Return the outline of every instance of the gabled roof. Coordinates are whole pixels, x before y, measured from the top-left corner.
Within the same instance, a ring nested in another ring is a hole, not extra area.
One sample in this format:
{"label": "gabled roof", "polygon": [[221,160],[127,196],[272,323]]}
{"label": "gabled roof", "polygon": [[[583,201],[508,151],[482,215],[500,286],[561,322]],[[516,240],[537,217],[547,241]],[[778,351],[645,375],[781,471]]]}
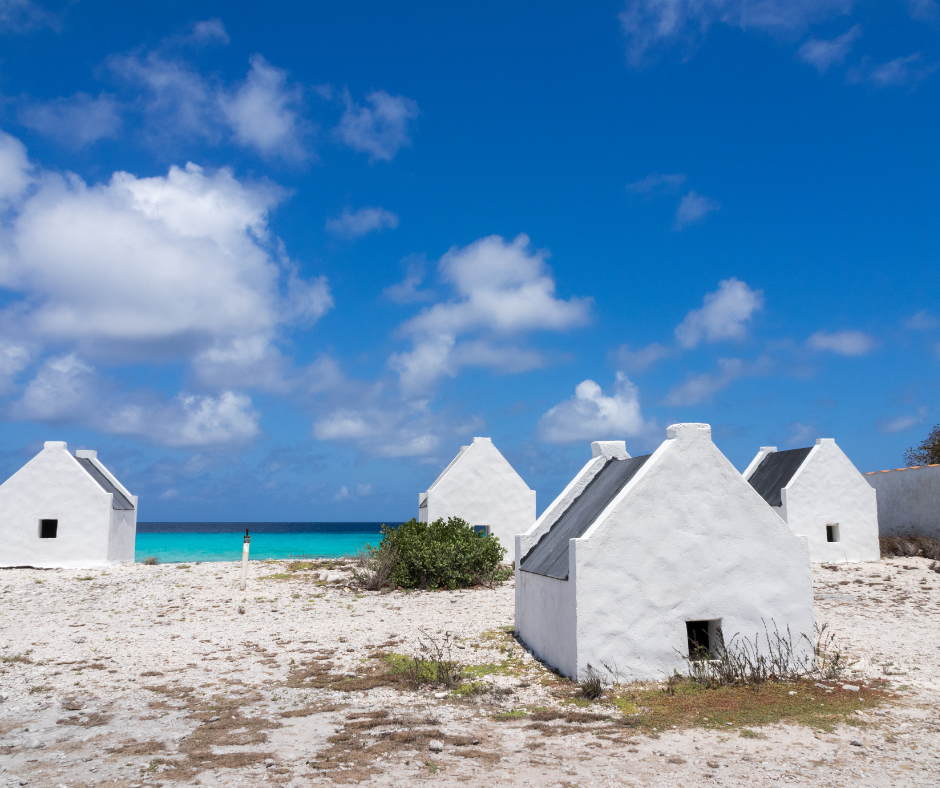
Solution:
{"label": "gabled roof", "polygon": [[113,494],[112,503],[112,509],[117,510],[133,510],[134,506],[119,488],[118,489],[95,464],[90,458],[84,457],[75,457],[77,461],[99,485],[103,489],[107,492]]}
{"label": "gabled roof", "polygon": [[651,455],[625,459],[610,459],[577,497],[570,504],[522,560],[520,566],[521,571],[567,580],[569,564],[568,558],[569,540],[581,537],[616,496],[637,473]]}
{"label": "gabled roof", "polygon": [[764,499],[770,506],[782,506],[781,490],[787,485],[801,466],[814,447],[803,448],[769,453],[753,473],[748,480],[751,485]]}
{"label": "gabled roof", "polygon": [[428,489],[428,493],[444,478],[451,469],[470,447],[470,445],[460,446],[460,450],[456,456],[445,468],[439,475]]}

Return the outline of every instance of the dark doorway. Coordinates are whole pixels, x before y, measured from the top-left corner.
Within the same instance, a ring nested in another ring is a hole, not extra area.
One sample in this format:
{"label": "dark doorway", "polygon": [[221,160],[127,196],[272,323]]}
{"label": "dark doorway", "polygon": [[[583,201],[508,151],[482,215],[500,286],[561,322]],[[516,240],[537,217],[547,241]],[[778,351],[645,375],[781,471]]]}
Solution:
{"label": "dark doorway", "polygon": [[57,537],[57,533],[58,519],[44,519],[40,521],[40,538],[47,539],[53,539]]}
{"label": "dark doorway", "polygon": [[839,524],[828,524],[826,527],[827,538],[827,542],[836,542],[840,541],[839,530]]}

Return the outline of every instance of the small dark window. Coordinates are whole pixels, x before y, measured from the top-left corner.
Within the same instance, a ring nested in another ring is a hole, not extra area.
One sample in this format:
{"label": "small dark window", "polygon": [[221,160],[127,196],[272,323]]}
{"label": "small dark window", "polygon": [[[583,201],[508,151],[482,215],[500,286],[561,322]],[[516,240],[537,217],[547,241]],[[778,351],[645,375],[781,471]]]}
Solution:
{"label": "small dark window", "polygon": [[485,536],[490,536],[490,525],[476,525],[472,527],[477,535]]}
{"label": "small dark window", "polygon": [[688,650],[689,658],[696,661],[710,659],[717,656],[723,647],[720,619],[709,620],[687,621],[686,625],[688,642]]}
{"label": "small dark window", "polygon": [[688,642],[688,651],[690,659],[695,660],[707,659],[710,655],[709,620],[703,620],[701,621],[690,621],[686,622]]}
{"label": "small dark window", "polygon": [[840,542],[839,528],[839,524],[827,524],[826,529],[827,538],[827,542]]}
{"label": "small dark window", "polygon": [[53,539],[57,537],[58,519],[44,519],[40,521],[40,538],[47,539]]}

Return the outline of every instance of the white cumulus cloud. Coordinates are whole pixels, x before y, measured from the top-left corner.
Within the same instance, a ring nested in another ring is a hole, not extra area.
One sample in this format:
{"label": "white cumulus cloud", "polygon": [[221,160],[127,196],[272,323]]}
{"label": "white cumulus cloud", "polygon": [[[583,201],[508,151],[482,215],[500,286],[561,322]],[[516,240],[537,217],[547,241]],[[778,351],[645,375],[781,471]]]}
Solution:
{"label": "white cumulus cloud", "polygon": [[114,385],[100,379],[93,368],[73,354],[47,359],[26,387],[22,396],[10,409],[15,418],[50,423],[73,423],[112,434],[141,438],[150,442],[177,447],[209,446],[249,440],[258,433],[258,415],[247,395],[227,391],[215,396],[199,396],[185,393],[170,399],[148,392],[120,392]]}
{"label": "white cumulus cloud", "polygon": [[667,405],[682,406],[690,406],[708,400],[716,393],[725,388],[734,381],[745,376],[765,374],[770,368],[769,358],[762,357],[752,363],[747,363],[738,358],[718,359],[718,373],[707,373],[696,375],[689,375],[685,381],[671,389],[664,400]]}
{"label": "white cumulus cloud", "polygon": [[232,129],[236,141],[247,147],[254,147],[262,154],[270,156],[277,155],[286,159],[299,160],[305,158],[304,138],[308,130],[301,114],[303,90],[299,85],[289,83],[286,71],[273,67],[260,53],[250,57],[250,69],[244,82],[231,94],[220,96],[219,100],[225,117]]}
{"label": "white cumulus cloud", "polygon": [[31,0],[0,0],[0,32],[25,33],[40,27],[47,27],[58,28],[60,22],[59,16],[46,10],[42,5]]}
{"label": "white cumulus cloud", "polygon": [[345,209],[339,217],[327,219],[324,229],[334,234],[349,238],[356,238],[372,232],[397,228],[399,221],[398,216],[392,212],[379,207],[365,207],[353,212]]}
{"label": "white cumulus cloud", "polygon": [[31,170],[18,141],[0,134],[0,171],[9,171],[8,188],[16,192],[10,222],[0,230],[0,288],[13,294],[0,313],[0,327],[6,335],[45,344],[70,345],[86,356],[117,362],[184,360],[213,367],[217,377],[220,367],[237,368],[241,372],[277,361],[274,345],[283,326],[313,322],[333,305],[325,278],[302,279],[267,229],[268,215],[284,194],[272,185],[238,181],[228,169],[208,171],[192,164],[171,167],[166,176],[142,178],[120,171],[103,184],[89,185],[76,176]]}
{"label": "white cumulus cloud", "polygon": [[640,180],[626,185],[626,191],[636,194],[645,195],[649,195],[660,192],[670,192],[678,189],[686,182],[686,175],[681,173],[665,174],[653,173]]}
{"label": "white cumulus cloud", "polygon": [[912,330],[930,330],[940,326],[940,320],[926,310],[920,310],[904,323],[905,327]]}
{"label": "white cumulus cloud", "polygon": [[[10,135],[0,132],[0,203],[14,201],[21,196],[33,181],[33,168],[28,159],[26,148],[21,141]],[[2,265],[2,258],[0,258],[0,265]]]}
{"label": "white cumulus cloud", "polygon": [[[216,143],[228,138],[237,144],[254,149],[263,156],[295,161],[310,157],[305,141],[311,129],[303,114],[303,87],[289,80],[287,72],[272,65],[260,54],[251,55],[245,79],[237,85],[227,86],[216,76],[206,77],[165,42],[152,51],[110,57],[107,62],[112,72],[137,90],[136,108],[144,113],[145,133],[152,142],[171,147],[188,138],[201,137]],[[224,29],[215,19],[196,27],[189,41],[228,41]]]}
{"label": "white cumulus cloud", "polygon": [[909,414],[898,416],[892,419],[884,419],[875,423],[880,432],[887,434],[892,434],[905,431],[925,421],[929,412],[926,407],[922,407],[914,414]]}
{"label": "white cumulus cloud", "polygon": [[923,65],[923,56],[920,52],[897,58],[874,67],[869,74],[869,81],[880,87],[886,87],[899,86],[919,81],[933,73],[937,69],[937,64]]}
{"label": "white cumulus cloud", "polygon": [[453,298],[435,304],[403,324],[399,332],[412,339],[414,349],[390,357],[389,366],[399,372],[403,389],[408,392],[424,391],[443,375],[455,375],[461,366],[471,365],[491,367],[504,371],[520,371],[541,365],[539,353],[518,348],[512,342],[516,336],[538,330],[563,331],[584,324],[590,317],[592,301],[585,298],[560,299],[555,296],[555,282],[545,261],[545,252],[531,249],[528,236],[520,234],[511,243],[496,235],[483,238],[463,248],[453,247],[440,260],[438,270],[442,281],[453,289]]}
{"label": "white cumulus cloud", "polygon": [[17,116],[23,125],[60,142],[76,147],[81,147],[101,139],[116,138],[120,135],[123,125],[121,104],[114,97],[103,93],[96,98],[81,92],[67,98],[60,98],[47,102],[36,102],[22,106]]}
{"label": "white cumulus cloud", "polygon": [[847,356],[860,356],[866,354],[874,345],[874,340],[864,332],[853,330],[834,332],[817,331],[808,338],[807,346],[815,350],[828,351]]}
{"label": "white cumulus cloud", "polygon": [[354,445],[365,454],[386,458],[419,457],[431,455],[444,445],[444,440],[451,442],[461,439],[482,425],[477,418],[458,418],[432,411],[427,400],[401,401],[383,401],[376,396],[376,392],[370,392],[353,403],[335,408],[315,422],[313,432],[316,439]]}
{"label": "white cumulus cloud", "polygon": [[745,283],[734,277],[720,281],[718,290],[705,296],[703,306],[699,309],[690,311],[680,325],[675,328],[675,335],[681,347],[693,348],[703,341],[711,343],[731,339],[741,339],[746,335],[747,325],[754,313],[763,306],[763,293],[759,290],[753,290]]}
{"label": "white cumulus cloud", "polygon": [[336,129],[339,139],[354,150],[369,154],[370,161],[391,161],[400,149],[411,145],[410,124],[419,114],[417,102],[404,96],[393,96],[380,90],[366,94],[366,101],[372,106],[362,106],[353,101],[347,90],[344,96],[346,109]]}
{"label": "white cumulus cloud", "polygon": [[612,354],[615,362],[620,368],[629,372],[642,372],[660,360],[669,357],[674,351],[669,348],[658,343],[651,344],[633,351],[628,344],[623,344]]}
{"label": "white cumulus cloud", "polygon": [[820,39],[812,37],[803,44],[797,54],[801,60],[813,66],[822,74],[833,65],[843,63],[854,42],[861,34],[862,30],[860,25],[856,24],[845,33],[833,39]]}
{"label": "white cumulus cloud", "polygon": [[605,395],[600,385],[589,379],[576,385],[574,396],[549,409],[540,419],[537,428],[540,439],[545,442],[559,444],[642,436],[654,429],[654,424],[643,419],[640,406],[638,389],[624,374],[617,372],[613,395]]}
{"label": "white cumulus cloud", "polygon": [[756,30],[779,34],[786,34],[801,30],[811,24],[848,13],[854,5],[854,0],[628,0],[619,18],[626,40],[628,60],[634,65],[640,65],[655,47],[679,41],[692,44],[702,37],[712,24],[722,24],[744,30]]}
{"label": "white cumulus cloud", "polygon": [[693,190],[683,196],[677,208],[673,226],[674,230],[681,230],[692,224],[702,221],[707,215],[720,209],[720,203],[697,193]]}

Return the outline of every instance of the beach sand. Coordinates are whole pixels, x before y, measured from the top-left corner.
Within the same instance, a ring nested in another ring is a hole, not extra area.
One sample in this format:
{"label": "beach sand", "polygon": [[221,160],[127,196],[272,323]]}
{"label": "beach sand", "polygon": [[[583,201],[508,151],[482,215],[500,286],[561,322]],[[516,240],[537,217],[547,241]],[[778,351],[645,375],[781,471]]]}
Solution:
{"label": "beach sand", "polygon": [[[217,786],[369,784],[604,786],[790,785],[937,785],[940,780],[940,578],[925,559],[911,558],[814,569],[817,621],[829,623],[854,663],[842,679],[857,686],[887,680],[894,696],[876,710],[858,712],[854,725],[841,724],[830,733],[799,725],[766,725],[743,737],[740,729],[684,728],[656,731],[625,727],[621,710],[605,704],[570,706],[571,685],[548,672],[512,638],[513,583],[455,592],[374,593],[347,589],[349,572],[341,567],[288,571],[290,562],[252,562],[247,593],[238,591],[240,564],[124,566],[105,571],[0,570],[0,786]],[[455,639],[452,656],[473,669],[485,692],[464,698],[434,689],[411,690],[378,654],[416,654],[425,632],[438,643]]]}

